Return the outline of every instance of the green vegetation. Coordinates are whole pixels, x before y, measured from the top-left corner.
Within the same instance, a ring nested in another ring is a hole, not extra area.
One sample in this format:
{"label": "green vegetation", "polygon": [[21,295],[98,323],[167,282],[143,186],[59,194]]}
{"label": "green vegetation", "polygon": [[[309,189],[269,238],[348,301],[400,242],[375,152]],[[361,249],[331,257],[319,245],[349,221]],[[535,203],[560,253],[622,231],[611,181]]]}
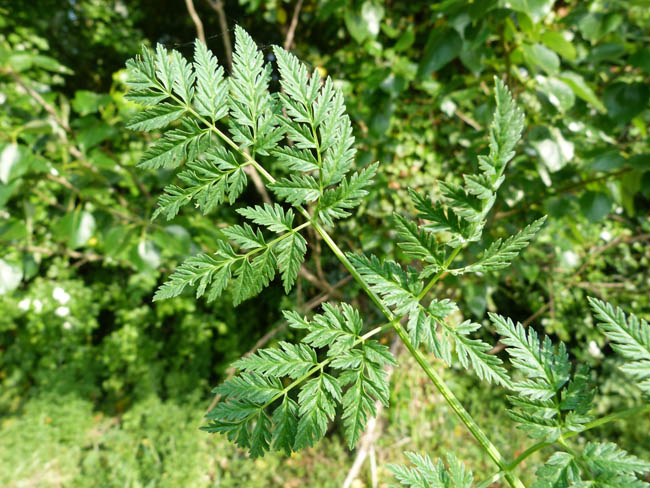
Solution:
{"label": "green vegetation", "polygon": [[87,0],[66,4],[44,0],[0,10],[0,410],[2,417],[0,484],[11,486],[375,486],[400,482],[407,486],[498,486],[647,485],[650,453],[648,400],[650,246],[650,192],[648,11],[640,1],[536,2],[249,2],[180,1],[168,6]]}

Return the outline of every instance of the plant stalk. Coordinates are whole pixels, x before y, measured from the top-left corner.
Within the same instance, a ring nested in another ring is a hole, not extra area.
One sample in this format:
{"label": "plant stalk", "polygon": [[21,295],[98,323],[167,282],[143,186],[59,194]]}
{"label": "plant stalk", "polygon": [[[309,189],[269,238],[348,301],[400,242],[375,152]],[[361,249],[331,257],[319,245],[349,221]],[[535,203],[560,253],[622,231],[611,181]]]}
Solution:
{"label": "plant stalk", "polygon": [[[419,350],[414,347],[409,338],[407,333],[401,325],[399,319],[384,305],[382,301],[369,287],[363,278],[349,261],[343,252],[324,229],[317,222],[313,222],[313,227],[321,236],[336,256],[362,287],[367,294],[390,321],[401,340],[449,405],[502,472],[512,488],[526,488],[520,479],[509,470],[508,466],[500,452],[478,425],[438,374],[433,370],[427,360]],[[452,260],[459,251],[458,247],[448,261]],[[439,273],[438,278],[443,274]]]}
{"label": "plant stalk", "polygon": [[[339,260],[364,290],[369,297],[387,318],[407,348],[450,406],[486,452],[504,474],[504,476],[512,488],[525,488],[520,479],[514,474],[509,471],[508,466],[500,452],[478,425],[438,374],[433,370],[424,356],[412,344],[407,333],[400,323],[402,317],[396,317],[377,295],[373,292],[359,273],[324,228],[301,206],[296,206],[297,210],[304,215]],[[225,134],[214,125],[201,116],[190,106],[186,106],[187,110],[204,123],[227,144],[243,156],[270,183],[276,182],[275,178]],[[424,288],[419,297],[421,299],[447,270],[443,269],[433,277],[430,283]],[[451,263],[461,249],[460,247],[454,250],[445,263],[444,269]],[[295,381],[290,386],[294,386]]]}
{"label": "plant stalk", "polygon": [[[585,425],[584,430],[580,432],[572,431],[564,433],[562,438],[567,439],[573,437],[583,432],[600,426],[616,420],[620,420],[637,415],[641,415],[647,412],[650,412],[650,405],[643,405],[616,412],[595,420]],[[508,469],[513,469],[534,453],[544,448],[554,444],[554,442],[539,442],[529,448],[508,465]]]}

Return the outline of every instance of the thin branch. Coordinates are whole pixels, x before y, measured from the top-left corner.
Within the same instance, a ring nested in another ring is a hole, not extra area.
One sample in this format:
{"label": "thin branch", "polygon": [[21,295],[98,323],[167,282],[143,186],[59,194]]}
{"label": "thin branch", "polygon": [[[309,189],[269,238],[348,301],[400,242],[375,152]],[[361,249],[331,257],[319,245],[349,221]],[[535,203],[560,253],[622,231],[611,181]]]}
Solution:
{"label": "thin branch", "polygon": [[9,76],[14,80],[14,82],[27,92],[38,104],[48,112],[59,126],[64,129],[65,132],[70,133],[71,129],[68,123],[62,119],[53,107],[36,91],[31,87],[25,83],[19,75],[9,68],[1,68],[0,72]]}
{"label": "thin branch", "polygon": [[304,265],[299,271],[300,276],[304,278],[308,281],[313,285],[321,290],[321,291],[338,298],[341,297],[337,290],[333,287],[326,281],[320,279],[309,271]]}
{"label": "thin branch", "polygon": [[217,12],[221,33],[222,40],[226,57],[225,61],[229,72],[231,71],[232,61],[232,47],[230,39],[228,26],[222,0],[206,0],[210,7]]}
{"label": "thin branch", "polygon": [[192,0],[185,0],[186,6],[189,14],[195,26],[197,32],[197,36],[201,42],[206,43],[206,40],[204,31],[203,24],[195,8]]}
{"label": "thin branch", "polygon": [[477,122],[469,116],[460,111],[461,110],[456,109],[455,111],[455,115],[464,122],[471,127],[478,131],[482,131],[483,127]]}
{"label": "thin branch", "polygon": [[293,43],[296,29],[299,20],[299,16],[301,8],[302,8],[303,0],[298,0],[295,6],[290,25],[286,35],[284,45],[284,49],[288,51],[291,47]]}
{"label": "thin branch", "polygon": [[650,233],[645,233],[630,237],[619,237],[612,240],[612,241],[601,247],[593,250],[591,250],[587,253],[588,257],[581,267],[575,274],[577,276],[581,275],[586,269],[590,262],[592,262],[595,258],[609,249],[617,246],[622,243],[630,244],[636,242],[650,240]]}
{"label": "thin branch", "polygon": [[523,202],[521,206],[504,212],[498,212],[494,218],[496,220],[508,217],[520,213],[528,208],[540,203],[550,197],[571,193],[589,184],[609,179],[629,172],[633,168],[623,168],[616,171],[613,171],[600,176],[591,178],[575,183],[566,186],[555,191],[552,188],[547,191],[544,196],[528,202]]}
{"label": "thin branch", "polygon": [[261,178],[255,168],[251,165],[244,166],[244,171],[249,175],[257,192],[258,192],[265,203],[271,204],[271,199]]}

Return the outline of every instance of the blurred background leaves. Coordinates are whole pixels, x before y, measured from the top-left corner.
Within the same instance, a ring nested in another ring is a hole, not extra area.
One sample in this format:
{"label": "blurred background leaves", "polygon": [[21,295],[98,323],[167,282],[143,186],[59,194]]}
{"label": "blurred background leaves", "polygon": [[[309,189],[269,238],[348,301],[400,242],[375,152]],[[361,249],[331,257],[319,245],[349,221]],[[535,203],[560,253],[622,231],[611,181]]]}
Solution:
{"label": "blurred background leaves", "polygon": [[[151,221],[157,196],[172,177],[168,170],[135,170],[148,141],[124,128],[124,122],[138,107],[124,100],[124,62],[144,44],[160,43],[190,55],[197,28],[183,1],[41,0],[0,2],[0,412],[2,416],[0,484],[12,486],[339,486],[353,460],[336,428],[319,448],[289,459],[274,457],[251,461],[219,438],[208,438],[196,430],[211,400],[210,388],[226,375],[230,363],[252,348],[260,338],[279,340],[291,333],[280,327],[281,308],[309,309],[312,300],[336,294],[373,313],[353,285],[332,289],[346,274],[313,240],[312,262],[289,298],[277,282],[250,305],[233,309],[229,296],[210,305],[188,293],[169,301],[151,303],[156,286],[188,255],[215,249],[221,234],[212,219],[186,209],[170,222]],[[596,331],[586,306],[586,295],[598,296],[646,318],[650,315],[650,146],[648,137],[650,84],[650,10],[644,0],[496,0],[476,1],[194,0],[193,4],[209,46],[227,67],[233,26],[238,23],[251,32],[271,63],[271,44],[286,45],[312,68],[331,76],[344,92],[357,139],[359,166],[378,160],[381,168],[373,192],[355,217],[341,223],[335,234],[342,248],[396,256],[390,213],[409,212],[408,187],[436,195],[436,179],[452,181],[476,170],[476,156],[488,150],[485,135],[492,111],[491,82],[495,75],[507,81],[527,115],[527,130],[506,178],[489,231],[496,239],[547,213],[550,219],[538,239],[511,268],[475,279],[447,277],[436,292],[461,301],[464,314],[481,322],[487,311],[499,311],[565,341],[573,354],[599,371],[603,378],[601,413],[633,401],[633,391],[619,374],[609,346]],[[376,445],[380,465],[399,461],[402,449],[425,450],[435,457],[451,445],[476,473],[487,475],[488,465],[412,367],[399,372],[382,439]],[[497,430],[503,421],[500,393],[479,388],[473,379],[449,373],[451,382],[487,431]],[[648,418],[634,423],[611,425],[605,434],[639,456],[648,455]],[[516,435],[502,440],[515,453],[524,447]],[[252,187],[242,197],[248,204],[263,201]],[[360,472],[357,483],[372,485],[370,473]],[[232,219],[228,209],[218,209],[220,221]],[[463,259],[482,252],[477,242]],[[390,479],[380,468],[380,481]]]}

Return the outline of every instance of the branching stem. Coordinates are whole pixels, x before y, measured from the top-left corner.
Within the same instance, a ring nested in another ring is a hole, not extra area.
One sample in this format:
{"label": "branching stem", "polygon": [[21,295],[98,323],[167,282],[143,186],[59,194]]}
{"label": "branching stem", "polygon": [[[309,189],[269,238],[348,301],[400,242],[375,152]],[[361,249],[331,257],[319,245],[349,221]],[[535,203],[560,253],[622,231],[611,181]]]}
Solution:
{"label": "branching stem", "polygon": [[[583,432],[617,420],[621,420],[632,416],[641,415],[650,412],[650,405],[642,405],[610,414],[586,424]],[[539,442],[529,448],[507,466],[509,469],[513,469],[534,453],[546,447],[553,445],[553,442]],[[567,439],[579,434],[580,432],[571,431],[563,434],[563,438]]]}
{"label": "branching stem", "polygon": [[[503,472],[506,479],[512,488],[525,488],[522,482],[515,474],[511,473],[502,455],[478,425],[438,374],[431,367],[424,355],[413,346],[406,332],[400,323],[403,317],[396,317],[375,292],[371,290],[367,283],[327,232],[302,206],[296,206],[297,210],[304,215],[342,264],[365,291],[368,296],[388,319],[390,324],[395,330],[409,351],[452,409],[498,467]],[[275,178],[247,153],[212,123],[200,115],[191,107],[172,94],[170,96],[185,107],[187,111],[205,124],[228,145],[240,154],[248,162],[271,184],[275,183]],[[302,377],[295,380],[268,402],[263,408],[269,405],[328,364],[330,360],[325,360]],[[423,290],[418,298],[422,299],[438,280],[442,277],[453,260],[460,251],[459,246],[451,254],[445,263],[445,267],[435,275]],[[383,330],[383,325],[373,330]]]}

